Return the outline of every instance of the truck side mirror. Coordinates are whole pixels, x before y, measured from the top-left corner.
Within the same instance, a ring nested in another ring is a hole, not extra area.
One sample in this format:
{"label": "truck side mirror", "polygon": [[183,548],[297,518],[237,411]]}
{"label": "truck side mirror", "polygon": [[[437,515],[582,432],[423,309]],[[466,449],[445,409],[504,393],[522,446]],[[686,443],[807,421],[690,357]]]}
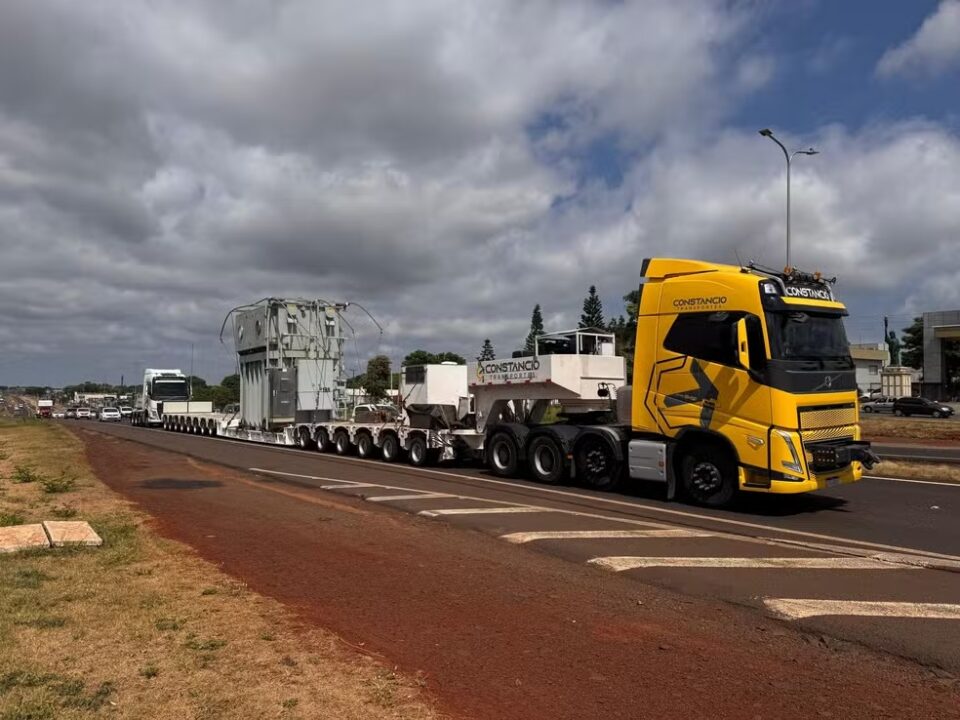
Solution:
{"label": "truck side mirror", "polygon": [[738,363],[740,367],[748,371],[751,371],[749,345],[747,335],[747,318],[742,318],[736,322],[736,338]]}

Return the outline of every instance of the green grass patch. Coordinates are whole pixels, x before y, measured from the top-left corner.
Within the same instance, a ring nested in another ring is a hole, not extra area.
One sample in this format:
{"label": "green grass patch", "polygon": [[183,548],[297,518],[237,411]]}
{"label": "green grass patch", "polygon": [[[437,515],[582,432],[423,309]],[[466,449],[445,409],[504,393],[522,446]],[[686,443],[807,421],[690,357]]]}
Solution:
{"label": "green grass patch", "polygon": [[41,630],[50,629],[54,629],[64,627],[66,623],[66,618],[59,616],[41,616],[33,619],[18,621],[14,624]]}
{"label": "green grass patch", "polygon": [[38,589],[44,581],[55,579],[40,570],[32,568],[26,569],[17,569],[14,573],[12,580],[12,587],[20,589]]}
{"label": "green grass patch", "polygon": [[209,652],[219,650],[226,646],[227,641],[220,639],[210,639],[202,640],[190,634],[183,645],[189,649],[201,652]]}
{"label": "green grass patch", "polygon": [[154,622],[155,628],[159,631],[173,631],[180,630],[183,626],[183,621],[173,618],[159,618]]}
{"label": "green grass patch", "polygon": [[50,512],[55,518],[63,520],[74,518],[78,513],[77,509],[69,506],[60,506],[53,508]]}
{"label": "green grass patch", "polygon": [[113,566],[129,564],[141,558],[141,546],[137,524],[133,522],[130,516],[121,513],[92,519],[90,523],[103,541],[103,545],[100,549],[99,559],[100,563],[106,566]]}
{"label": "green grass patch", "polygon": [[53,477],[41,477],[40,483],[44,493],[51,494],[56,494],[69,492],[77,488],[77,479],[74,474],[61,471],[60,475]]}
{"label": "green grass patch", "polygon": [[156,665],[148,664],[139,670],[139,674],[143,677],[147,679],[151,679],[157,677],[160,673],[159,669]]}
{"label": "green grass patch", "polygon": [[26,520],[24,516],[15,512],[2,512],[0,515],[0,527],[15,526],[25,524]]}
{"label": "green grass patch", "polygon": [[32,483],[42,479],[43,476],[31,467],[26,465],[16,465],[10,478],[13,483],[22,484]]}

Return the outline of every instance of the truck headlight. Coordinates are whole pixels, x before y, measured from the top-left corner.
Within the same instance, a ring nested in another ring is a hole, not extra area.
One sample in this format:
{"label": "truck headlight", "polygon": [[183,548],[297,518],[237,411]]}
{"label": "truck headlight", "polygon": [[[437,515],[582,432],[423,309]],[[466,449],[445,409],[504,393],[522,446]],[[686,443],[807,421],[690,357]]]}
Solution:
{"label": "truck headlight", "polygon": [[802,475],[803,471],[799,456],[792,434],[788,432],[780,430],[775,430],[776,434],[782,439],[789,451],[791,456],[791,461],[783,460],[782,466],[793,473]]}

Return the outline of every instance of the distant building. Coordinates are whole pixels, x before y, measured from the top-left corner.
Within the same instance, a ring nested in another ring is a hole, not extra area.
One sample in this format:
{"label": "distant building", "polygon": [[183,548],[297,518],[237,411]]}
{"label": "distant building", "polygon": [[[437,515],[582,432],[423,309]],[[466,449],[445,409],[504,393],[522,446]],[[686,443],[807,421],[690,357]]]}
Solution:
{"label": "distant building", "polygon": [[856,382],[859,389],[864,392],[879,391],[881,387],[881,378],[880,371],[890,362],[889,351],[886,343],[870,343],[866,344],[851,344],[850,350],[856,369]]}
{"label": "distant building", "polygon": [[960,310],[923,312],[923,376],[921,394],[932,399],[947,400],[950,393],[949,374],[960,375],[960,369],[949,367],[945,350],[949,343],[960,340]]}

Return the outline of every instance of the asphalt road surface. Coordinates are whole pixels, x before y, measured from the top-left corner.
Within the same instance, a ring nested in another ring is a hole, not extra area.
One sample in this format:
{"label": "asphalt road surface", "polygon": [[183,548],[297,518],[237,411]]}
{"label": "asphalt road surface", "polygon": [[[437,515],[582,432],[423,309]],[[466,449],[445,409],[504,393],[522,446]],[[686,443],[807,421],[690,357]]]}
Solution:
{"label": "asphalt road surface", "polygon": [[475,468],[445,467],[426,469],[126,426],[79,422],[78,426],[255,473],[278,485],[302,491],[338,494],[487,533],[530,549],[694,596],[717,599],[752,608],[804,630],[854,642],[960,674],[960,484],[869,478],[858,484],[802,496],[745,496],[733,510],[709,510],[664,502],[656,488],[640,488],[629,494],[600,494],[573,487],[545,487],[521,480],[501,480]]}

